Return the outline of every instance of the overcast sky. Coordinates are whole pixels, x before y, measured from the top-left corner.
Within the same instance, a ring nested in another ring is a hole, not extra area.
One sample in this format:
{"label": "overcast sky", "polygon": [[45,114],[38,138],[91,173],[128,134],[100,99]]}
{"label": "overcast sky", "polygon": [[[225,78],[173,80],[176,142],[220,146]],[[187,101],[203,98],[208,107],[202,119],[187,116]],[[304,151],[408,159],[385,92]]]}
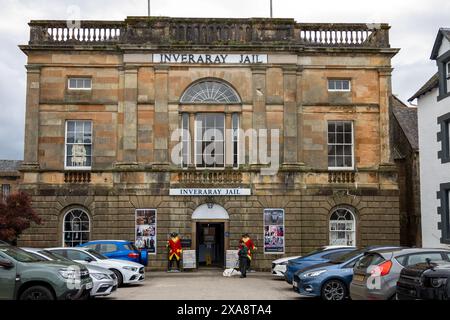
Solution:
{"label": "overcast sky", "polygon": [[[402,50],[393,60],[393,92],[405,101],[436,72],[435,62],[428,59],[439,27],[450,27],[450,0],[378,0],[374,1],[352,0],[315,0],[311,1],[289,0],[273,0],[275,18],[295,18],[298,22],[387,23],[391,25],[391,45]],[[60,19],[65,20],[78,14],[80,19],[101,20],[122,20],[127,16],[147,15],[147,0],[16,0],[0,0],[0,143],[0,159],[23,159],[24,113],[25,109],[26,57],[18,48],[18,44],[26,44],[29,36],[28,21],[34,19]],[[269,17],[269,0],[152,0],[152,16],[197,17]]]}

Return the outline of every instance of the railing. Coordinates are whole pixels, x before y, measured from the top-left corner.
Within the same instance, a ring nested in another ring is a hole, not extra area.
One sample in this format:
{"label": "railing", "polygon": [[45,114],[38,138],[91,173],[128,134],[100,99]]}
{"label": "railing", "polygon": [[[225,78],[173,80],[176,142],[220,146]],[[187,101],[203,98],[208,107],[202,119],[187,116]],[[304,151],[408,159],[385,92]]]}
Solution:
{"label": "railing", "polygon": [[339,184],[340,183],[344,184],[351,183],[355,183],[356,174],[353,172],[349,172],[344,171],[340,172],[329,172],[328,177],[328,182],[331,183],[335,183]]}
{"label": "railing", "polygon": [[388,38],[384,39],[387,35],[383,30],[382,25],[356,24],[300,24],[299,35],[301,42],[308,45],[327,46],[351,46],[372,46],[389,45]]}
{"label": "railing", "polygon": [[77,184],[90,183],[91,181],[91,173],[89,172],[84,172],[72,171],[70,172],[65,172],[64,175],[64,182],[66,183]]}
{"label": "railing", "polygon": [[123,30],[123,22],[81,21],[82,22],[51,21],[30,22],[31,31],[30,44],[40,43],[45,44],[103,44],[118,43]]}
{"label": "railing", "polygon": [[196,186],[202,186],[206,185],[215,186],[222,186],[226,185],[230,186],[235,185],[240,185],[242,182],[242,173],[238,172],[229,171],[203,172],[199,171],[197,172],[180,172],[178,175],[178,183],[183,185]]}
{"label": "railing", "polygon": [[129,44],[159,44],[170,45],[183,44],[204,45],[208,44],[219,45],[237,45],[248,44],[256,46],[264,44],[319,47],[362,47],[389,48],[389,26],[385,24],[343,24],[297,23],[292,19],[192,19],[160,17],[156,18],[138,17],[131,17],[123,21],[82,21],[78,22],[54,21],[30,21],[30,45],[48,44],[57,45],[73,44],[82,45]]}

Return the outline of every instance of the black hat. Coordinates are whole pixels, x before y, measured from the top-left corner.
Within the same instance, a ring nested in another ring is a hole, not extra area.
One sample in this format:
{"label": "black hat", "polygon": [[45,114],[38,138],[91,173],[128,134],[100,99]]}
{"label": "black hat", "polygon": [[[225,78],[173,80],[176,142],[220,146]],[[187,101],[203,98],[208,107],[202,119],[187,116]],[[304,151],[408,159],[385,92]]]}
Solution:
{"label": "black hat", "polygon": [[173,232],[170,234],[171,237],[175,237],[179,235],[177,234],[179,233]]}

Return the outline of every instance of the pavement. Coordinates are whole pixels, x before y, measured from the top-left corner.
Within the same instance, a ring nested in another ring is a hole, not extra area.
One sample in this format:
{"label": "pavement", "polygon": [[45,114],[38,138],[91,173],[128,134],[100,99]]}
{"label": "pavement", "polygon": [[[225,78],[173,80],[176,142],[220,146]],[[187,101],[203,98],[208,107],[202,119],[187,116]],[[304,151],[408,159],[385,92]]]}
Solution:
{"label": "pavement", "polygon": [[247,278],[242,279],[238,276],[226,277],[222,275],[223,270],[201,270],[199,271],[178,273],[156,272],[146,272],[146,279],[142,284],[125,286],[120,288],[109,296],[97,299],[117,300],[247,300],[250,298],[253,300],[301,300],[300,296],[292,290],[292,286],[288,285],[283,279],[279,279],[273,276],[268,272],[254,272],[248,273]]}

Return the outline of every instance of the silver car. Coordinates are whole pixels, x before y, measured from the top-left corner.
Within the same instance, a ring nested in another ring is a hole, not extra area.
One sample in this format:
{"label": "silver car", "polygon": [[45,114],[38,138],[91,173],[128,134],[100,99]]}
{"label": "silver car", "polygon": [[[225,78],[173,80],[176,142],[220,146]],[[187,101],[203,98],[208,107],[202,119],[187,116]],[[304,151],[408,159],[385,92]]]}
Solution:
{"label": "silver car", "polygon": [[449,261],[450,254],[450,250],[440,249],[430,249],[412,248],[414,249],[374,250],[365,254],[363,258],[355,265],[353,277],[350,287],[350,297],[354,300],[384,300],[395,299],[396,295],[396,285],[402,269],[408,266],[426,262],[428,259],[432,261]]}
{"label": "silver car", "polygon": [[[87,269],[88,269],[93,282],[93,287],[90,293],[91,297],[105,296],[109,295],[116,290],[118,286],[118,282],[117,278],[114,273],[110,270],[100,267],[92,265],[86,265]],[[65,261],[70,260],[62,256],[44,249],[28,248],[21,248],[24,250],[37,256],[43,259],[51,261]]]}

